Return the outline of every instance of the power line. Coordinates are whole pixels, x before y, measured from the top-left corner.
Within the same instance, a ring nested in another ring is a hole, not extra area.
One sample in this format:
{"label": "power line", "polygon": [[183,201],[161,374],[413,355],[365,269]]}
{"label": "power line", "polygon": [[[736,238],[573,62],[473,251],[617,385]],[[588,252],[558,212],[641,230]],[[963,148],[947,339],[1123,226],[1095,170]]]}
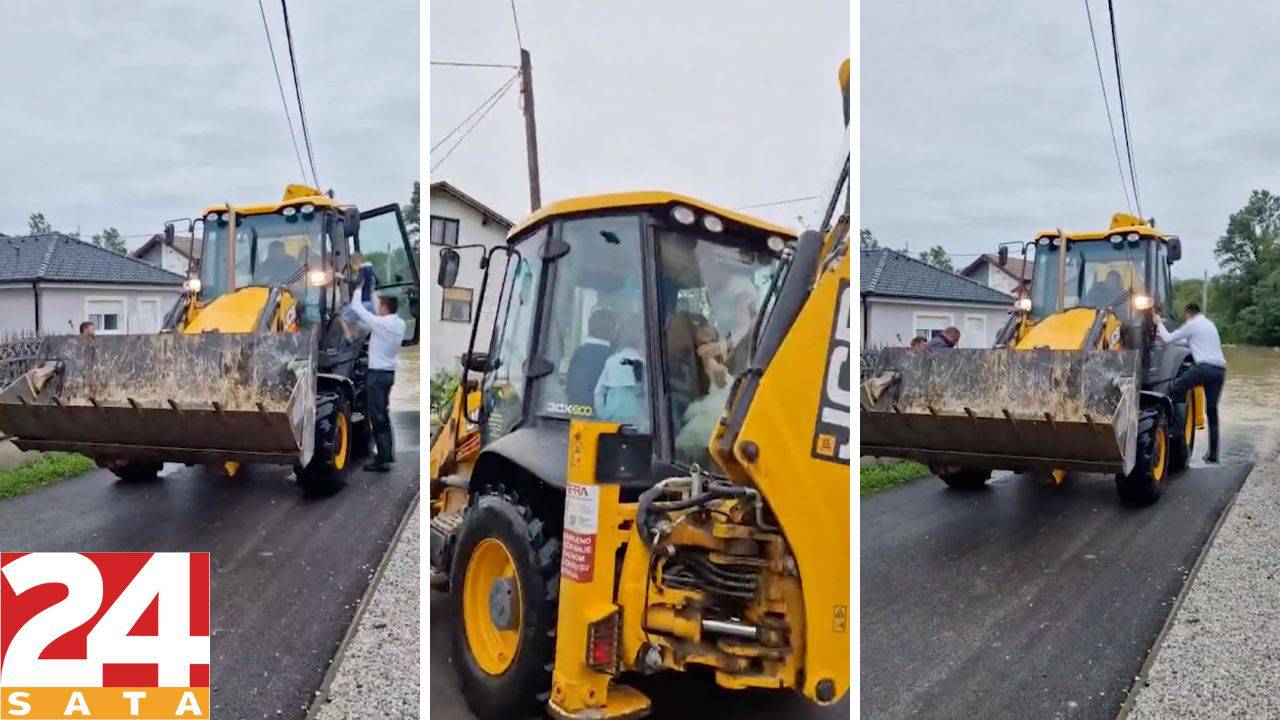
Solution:
{"label": "power line", "polygon": [[518,69],[517,65],[490,63],[460,62],[443,61],[431,61],[429,65],[434,66],[469,67],[474,68],[497,68]]}
{"label": "power line", "polygon": [[790,199],[774,201],[736,207],[735,210],[743,210],[767,207],[790,204],[817,199],[821,196],[815,195]]}
{"label": "power line", "polygon": [[439,141],[430,148],[430,152],[434,152],[476,115],[498,96],[508,89],[519,75],[518,72],[509,78],[496,90],[478,106],[465,118]]}
{"label": "power line", "polygon": [[290,136],[302,179],[306,180],[306,172],[303,166],[296,138],[296,133],[293,126],[291,115],[289,111],[281,77],[279,72],[277,60],[262,0],[258,0],[265,33],[279,90],[282,105],[288,125]]}
{"label": "power line", "polygon": [[513,20],[517,37],[518,45],[522,50],[524,46],[521,36],[515,4],[514,0],[510,1],[513,16]]}
{"label": "power line", "polygon": [[1088,0],[1084,0],[1094,54],[1108,122],[1108,127],[1110,132],[1117,169],[1120,177],[1123,192],[1129,212],[1133,213],[1133,206],[1129,196],[1129,190],[1123,170],[1114,128],[1114,123],[1110,109],[1108,96],[1098,50],[1091,11]]}
{"label": "power line", "polygon": [[1118,89],[1121,111],[1122,122],[1130,173],[1130,179],[1133,189],[1135,205],[1139,215],[1145,217],[1142,210],[1136,170],[1136,164],[1133,151],[1127,110],[1119,51],[1113,0],[1108,0],[1108,8]]}
{"label": "power line", "polygon": [[290,60],[302,129],[313,181],[318,189],[320,185],[314,159],[314,154],[302,94],[298,69],[287,8],[287,0],[281,0],[282,9]]}
{"label": "power line", "polygon": [[480,123],[492,108],[496,106],[503,95],[511,89],[518,74],[510,79],[507,83],[493,98],[476,119],[472,125],[468,128],[448,150],[442,158],[430,167],[430,169],[433,173],[440,165],[444,163]]}

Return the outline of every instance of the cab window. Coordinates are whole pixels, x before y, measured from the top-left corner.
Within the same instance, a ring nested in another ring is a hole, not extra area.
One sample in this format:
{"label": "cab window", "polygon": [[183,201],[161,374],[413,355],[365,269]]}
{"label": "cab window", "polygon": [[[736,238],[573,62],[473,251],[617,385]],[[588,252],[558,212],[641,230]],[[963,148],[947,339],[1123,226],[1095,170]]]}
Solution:
{"label": "cab window", "polygon": [[631,425],[644,434],[650,431],[649,392],[650,368],[646,367],[647,343],[642,284],[641,221],[635,214],[567,220],[557,227],[561,237],[571,249],[554,264],[554,283],[542,356],[554,367],[552,373],[543,380],[536,408],[540,415],[559,418],[588,418]]}

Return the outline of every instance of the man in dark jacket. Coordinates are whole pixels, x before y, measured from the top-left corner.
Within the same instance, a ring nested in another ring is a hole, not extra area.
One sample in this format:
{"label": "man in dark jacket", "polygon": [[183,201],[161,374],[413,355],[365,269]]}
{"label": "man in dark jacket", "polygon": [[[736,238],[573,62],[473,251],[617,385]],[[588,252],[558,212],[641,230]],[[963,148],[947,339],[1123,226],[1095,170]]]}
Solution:
{"label": "man in dark jacket", "polygon": [[955,326],[945,328],[939,335],[933,337],[926,345],[926,349],[943,348],[953,348],[957,346],[960,338],[961,333]]}
{"label": "man in dark jacket", "polygon": [[588,324],[588,336],[572,355],[566,375],[566,399],[569,404],[594,408],[594,391],[606,361],[613,352],[613,343],[617,333],[618,319],[610,309],[599,309],[592,314]]}

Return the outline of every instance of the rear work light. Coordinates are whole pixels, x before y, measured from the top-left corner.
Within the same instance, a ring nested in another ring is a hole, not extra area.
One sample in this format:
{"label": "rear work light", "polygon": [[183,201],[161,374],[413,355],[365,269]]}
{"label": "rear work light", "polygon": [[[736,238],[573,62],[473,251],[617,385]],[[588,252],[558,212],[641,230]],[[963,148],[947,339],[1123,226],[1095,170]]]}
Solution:
{"label": "rear work light", "polygon": [[619,611],[615,610],[607,616],[588,625],[586,656],[586,663],[592,670],[616,676],[619,668],[619,652],[620,618]]}

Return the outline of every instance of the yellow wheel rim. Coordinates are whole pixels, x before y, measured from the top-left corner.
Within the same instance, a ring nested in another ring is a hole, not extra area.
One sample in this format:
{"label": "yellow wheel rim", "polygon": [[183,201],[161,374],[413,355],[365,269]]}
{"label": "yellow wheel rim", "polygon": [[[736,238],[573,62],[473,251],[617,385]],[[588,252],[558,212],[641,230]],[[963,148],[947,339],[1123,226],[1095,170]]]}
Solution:
{"label": "yellow wheel rim", "polygon": [[463,619],[465,632],[471,653],[482,670],[490,675],[500,675],[510,667],[516,656],[520,636],[522,597],[515,565],[509,552],[501,542],[493,538],[485,538],[474,549],[469,559],[463,585]]}
{"label": "yellow wheel rim", "polygon": [[340,470],[345,468],[347,460],[349,444],[348,440],[349,432],[349,420],[345,412],[338,412],[335,431],[336,435],[335,442],[335,450],[333,458],[333,465],[335,469]]}
{"label": "yellow wheel rim", "polygon": [[1167,431],[1162,427],[1156,429],[1154,439],[1152,476],[1155,482],[1160,483],[1164,476],[1167,451]]}
{"label": "yellow wheel rim", "polygon": [[1192,447],[1194,438],[1195,422],[1195,392],[1194,389],[1187,391],[1186,414],[1183,441],[1189,451]]}

